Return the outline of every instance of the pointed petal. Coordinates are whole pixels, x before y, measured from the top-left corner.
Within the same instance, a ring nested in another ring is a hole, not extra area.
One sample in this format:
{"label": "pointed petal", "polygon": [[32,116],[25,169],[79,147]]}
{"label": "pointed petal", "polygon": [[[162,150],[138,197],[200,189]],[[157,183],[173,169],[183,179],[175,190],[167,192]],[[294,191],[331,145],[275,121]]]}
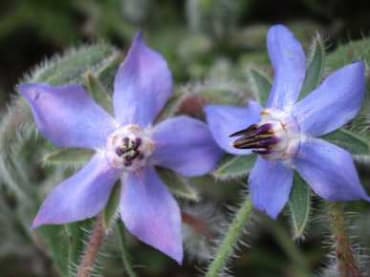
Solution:
{"label": "pointed petal", "polygon": [[55,145],[61,147],[74,147],[94,149],[105,145],[106,138],[113,129],[115,125],[114,119],[92,100],[81,86],[77,85],[52,86],[45,84],[23,84],[17,87],[24,98],[25,97],[31,107],[37,127],[41,133]]}
{"label": "pointed petal", "polygon": [[262,109],[256,101],[250,101],[248,107],[241,107],[221,105],[208,105],[205,109],[206,116],[209,127],[214,138],[220,147],[229,153],[237,155],[244,155],[252,153],[247,149],[237,149],[233,147],[233,144],[236,139],[235,137],[230,137],[230,135],[238,131],[246,128],[253,124],[257,123],[260,119],[260,113]]}
{"label": "pointed petal", "polygon": [[287,110],[294,104],[298,97],[305,77],[306,65],[306,58],[302,46],[292,33],[284,25],[276,25],[271,27],[267,36],[267,43],[268,51],[275,75],[271,92],[267,103],[267,107],[270,107]]}
{"label": "pointed petal", "polygon": [[181,232],[181,223],[180,210],[176,201],[159,178],[153,167],[149,167],[137,172],[128,174],[127,179],[123,181],[122,193],[120,205],[121,217],[128,230],[139,239],[157,249],[175,260],[181,265],[183,257],[183,252]]}
{"label": "pointed petal", "polygon": [[153,122],[155,118],[161,110],[172,93],[172,75],[164,58],[157,52],[148,47],[144,42],[140,32],[134,40],[125,60],[121,65],[116,75],[114,83],[114,95],[113,97],[114,109],[117,119],[123,124],[134,123],[145,126]]}
{"label": "pointed petal", "polygon": [[298,153],[294,161],[294,164],[297,170],[305,181],[310,185],[314,192],[323,198],[330,201],[345,201],[363,199],[370,200],[366,193],[361,185],[354,163],[350,154],[342,148],[319,139],[309,138],[306,141],[301,143]]}
{"label": "pointed petal", "polygon": [[342,126],[354,117],[359,111],[364,98],[365,86],[365,66],[363,62],[358,62],[348,65],[333,73],[315,90],[310,94],[295,105],[293,113],[297,120],[302,132],[304,132],[314,136],[318,136],[326,134]]}
{"label": "pointed petal", "polygon": [[287,202],[289,197],[293,182],[293,170],[285,166],[279,161],[269,161],[259,157],[249,177],[249,183],[252,202],[256,209],[266,213],[272,218],[276,218],[282,210]]}
{"label": "pointed petal", "polygon": [[57,186],[46,198],[33,222],[33,229],[42,225],[49,224],[63,224],[86,219],[97,215],[105,206],[109,198],[111,190],[115,182],[119,177],[120,172],[110,167],[107,162],[104,154],[96,154],[79,172],[67,179]]}
{"label": "pointed petal", "polygon": [[205,174],[214,169],[218,161],[221,157],[223,153],[214,140],[206,124],[198,120],[185,116],[179,116],[164,121],[156,126],[153,133],[153,138],[157,147],[152,157],[153,164],[169,168],[185,176],[197,176]]}

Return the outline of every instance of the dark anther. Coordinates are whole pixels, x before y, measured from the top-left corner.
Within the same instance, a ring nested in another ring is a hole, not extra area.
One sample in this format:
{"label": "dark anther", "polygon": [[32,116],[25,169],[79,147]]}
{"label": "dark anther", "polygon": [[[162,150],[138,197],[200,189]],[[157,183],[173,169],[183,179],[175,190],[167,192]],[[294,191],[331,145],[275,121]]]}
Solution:
{"label": "dark anther", "polygon": [[230,136],[229,134],[229,137],[233,137],[237,136],[246,135],[249,133],[254,132],[257,130],[257,126],[258,125],[254,124],[245,129],[243,129],[231,134]]}
{"label": "dark anther", "polygon": [[134,145],[134,149],[137,150],[140,146],[142,143],[142,139],[140,138],[136,138],[135,141]]}
{"label": "dark anther", "polygon": [[132,161],[126,161],[125,163],[124,161],[124,166],[128,167],[132,165]]}
{"label": "dark anther", "polygon": [[234,143],[234,147],[241,149],[250,149],[267,148],[279,142],[279,139],[275,137],[268,137],[266,138],[257,136],[253,139],[245,138],[244,137],[237,139]]}
{"label": "dark anther", "polygon": [[250,137],[261,134],[266,133],[271,133],[272,131],[272,125],[268,123],[265,124],[258,127],[255,123],[247,128],[236,132],[230,135],[230,137],[241,136]]}
{"label": "dark anther", "polygon": [[122,156],[125,152],[122,148],[118,147],[115,149],[115,153],[119,156]]}
{"label": "dark anther", "polygon": [[129,144],[129,138],[128,137],[124,137],[122,141],[123,141],[124,146],[126,146],[126,148]]}
{"label": "dark anther", "polygon": [[268,123],[258,126],[254,124],[245,129],[241,130],[230,135],[230,137],[239,136],[239,138],[234,141],[233,146],[239,149],[254,149],[257,151],[266,151],[273,145],[279,142],[279,138],[275,137],[272,129],[272,125]]}
{"label": "dark anther", "polygon": [[144,159],[144,155],[142,153],[138,153],[140,154],[137,156],[137,159],[142,160]]}
{"label": "dark anther", "polygon": [[124,158],[126,162],[132,161],[132,159],[133,161],[132,156],[126,155]]}
{"label": "dark anther", "polygon": [[136,151],[135,152],[131,157],[132,160],[136,159],[141,153],[142,152]]}

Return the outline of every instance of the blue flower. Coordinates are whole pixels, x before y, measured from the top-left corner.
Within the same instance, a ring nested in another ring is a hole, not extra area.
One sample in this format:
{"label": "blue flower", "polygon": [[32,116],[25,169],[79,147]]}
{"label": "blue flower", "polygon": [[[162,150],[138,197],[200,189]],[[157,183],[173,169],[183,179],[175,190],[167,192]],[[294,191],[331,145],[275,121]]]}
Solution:
{"label": "blue flower", "polygon": [[179,206],[159,177],[154,166],[166,167],[184,176],[195,176],[202,175],[213,169],[222,154],[205,123],[185,116],[180,116],[166,120],[155,126],[152,123],[172,94],[172,77],[166,62],[160,54],[146,46],[139,33],[135,39],[124,62],[120,67],[115,78],[113,99],[115,119],[94,102],[80,85],[51,86],[46,84],[21,84],[18,89],[30,104],[37,127],[43,136],[59,147],[85,148],[95,150],[94,156],[80,171],[60,184],[48,195],[33,222],[33,228],[46,224],[64,224],[96,216],[106,205],[113,187],[117,180],[121,179],[120,215],[128,230],[139,239],[161,251],[181,263],[183,258],[183,252],[181,234],[181,219]]}
{"label": "blue flower", "polygon": [[269,30],[267,38],[268,51],[275,73],[275,77],[269,98],[265,109],[255,102],[251,101],[247,107],[237,107],[217,105],[207,106],[205,110],[211,131],[219,146],[229,153],[237,155],[247,155],[253,152],[259,155],[255,165],[249,176],[249,187],[252,201],[256,209],[264,212],[275,219],[288,201],[293,182],[293,173],[295,169],[311,187],[316,194],[329,201],[346,201],[359,199],[370,200],[360,182],[351,155],[346,151],[317,137],[331,132],[341,127],[355,116],[360,109],[364,97],[365,87],[365,67],[363,62],[356,62],[346,66],[328,76],[320,86],[303,99],[297,102],[305,76],[306,65],[304,52],[300,44],[286,27],[277,24]]}

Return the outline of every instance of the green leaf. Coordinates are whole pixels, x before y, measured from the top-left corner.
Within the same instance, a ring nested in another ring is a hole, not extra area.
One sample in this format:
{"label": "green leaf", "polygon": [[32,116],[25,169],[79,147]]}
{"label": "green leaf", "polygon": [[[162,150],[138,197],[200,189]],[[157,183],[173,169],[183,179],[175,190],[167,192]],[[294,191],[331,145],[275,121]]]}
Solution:
{"label": "green leaf", "polygon": [[76,149],[70,148],[72,149],[59,149],[49,153],[44,156],[42,162],[45,165],[65,165],[76,166],[81,165],[85,163],[91,158],[93,154],[93,150],[81,149]]}
{"label": "green leaf", "polygon": [[211,174],[218,179],[225,180],[242,177],[247,176],[247,175],[253,167],[256,159],[256,155],[250,154],[252,155],[238,156],[226,156],[221,162],[218,168]]}
{"label": "green leaf", "polygon": [[295,174],[293,188],[290,195],[289,206],[293,231],[293,235],[294,239],[298,239],[298,238],[302,237],[308,222],[309,218],[311,205],[310,196],[310,189],[308,185],[302,180],[298,174]]}
{"label": "green leaf", "polygon": [[88,234],[87,230],[91,228],[90,220],[86,220],[84,221],[78,222],[65,225],[65,229],[68,239],[68,266],[69,276],[71,277],[75,276],[75,267],[79,264],[85,244],[83,243],[87,240]]}
{"label": "green leaf", "polygon": [[112,113],[113,109],[112,105],[112,101],[111,97],[108,93],[103,85],[97,77],[90,71],[88,71],[85,76],[85,85],[87,86],[88,90],[97,103],[98,103],[107,111],[111,113]]}
{"label": "green leaf", "polygon": [[247,73],[248,79],[253,91],[256,95],[258,101],[262,106],[266,103],[269,96],[272,85],[272,84],[271,80],[267,77],[267,75],[263,73],[259,70],[254,68],[250,68]]}
{"label": "green leaf", "polygon": [[109,230],[112,227],[115,220],[115,217],[118,213],[119,204],[121,188],[121,185],[117,183],[114,187],[110,196],[110,198],[104,210],[103,215],[103,222],[104,228]]}
{"label": "green leaf", "polygon": [[157,172],[158,172],[161,178],[168,187],[170,191],[178,197],[194,201],[199,201],[199,196],[197,191],[191,187],[190,183],[189,183],[183,178],[172,171],[167,169],[161,168],[157,168]]}
{"label": "green leaf", "polygon": [[347,150],[353,154],[355,154],[364,155],[369,154],[369,144],[367,140],[352,132],[348,130],[344,129],[340,129],[327,135],[323,137],[325,139]]}
{"label": "green leaf", "polygon": [[71,83],[83,83],[83,75],[89,70],[95,73],[101,70],[107,63],[107,61],[111,62],[112,56],[116,56],[116,50],[113,48],[105,44],[97,44],[90,46],[83,46],[77,49],[73,49],[68,51],[61,57],[56,56],[32,71],[30,75],[25,80],[25,82],[43,82],[56,85]]}
{"label": "green leaf", "polygon": [[48,251],[51,255],[53,261],[57,267],[61,274],[61,276],[68,276],[68,241],[64,226],[43,226],[38,229],[37,233],[40,233],[43,239],[46,243]]}
{"label": "green leaf", "polygon": [[348,64],[359,60],[368,61],[370,58],[370,38],[365,38],[367,39],[363,39],[355,41],[351,41],[347,44],[341,45],[328,55],[327,58],[326,66],[331,70],[337,69]]}
{"label": "green leaf", "polygon": [[303,98],[312,91],[318,86],[321,80],[324,71],[325,63],[325,49],[324,44],[319,34],[318,33],[314,40],[310,57],[310,61],[307,69],[306,76],[305,80],[303,84],[301,93],[299,98]]}
{"label": "green leaf", "polygon": [[127,240],[125,235],[126,231],[122,222],[117,222],[116,226],[117,228],[119,239],[121,254],[121,258],[125,272],[126,272],[128,277],[135,277],[137,276],[133,268],[130,255],[129,254],[129,248],[127,244]]}

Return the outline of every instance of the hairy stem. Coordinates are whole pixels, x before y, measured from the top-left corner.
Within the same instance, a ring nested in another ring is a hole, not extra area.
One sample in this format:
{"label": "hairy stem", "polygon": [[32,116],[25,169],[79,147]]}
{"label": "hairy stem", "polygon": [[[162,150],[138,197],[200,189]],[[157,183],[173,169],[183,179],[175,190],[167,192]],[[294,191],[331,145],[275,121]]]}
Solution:
{"label": "hairy stem", "polygon": [[342,204],[336,203],[328,203],[328,211],[332,233],[333,233],[336,245],[336,256],[339,274],[340,277],[361,277],[362,275],[358,267],[354,256],[353,251],[349,237],[347,232],[346,225],[343,208]]}
{"label": "hairy stem", "polygon": [[89,240],[87,247],[78,269],[77,277],[90,277],[95,265],[97,256],[100,249],[103,243],[105,235],[105,231],[103,223],[103,218],[100,214],[96,220],[94,228]]}
{"label": "hairy stem", "polygon": [[212,277],[219,276],[231,256],[236,245],[252,212],[252,205],[249,197],[247,197],[242,204],[240,208],[229,227],[224,239],[218,249],[215,258],[209,266],[208,270],[205,276],[208,277]]}
{"label": "hairy stem", "polygon": [[129,257],[127,249],[126,242],[124,236],[124,228],[122,223],[120,222],[118,222],[117,227],[119,236],[121,252],[121,257],[125,271],[126,271],[128,277],[136,277],[136,275],[132,267]]}
{"label": "hairy stem", "polygon": [[280,246],[292,262],[292,266],[294,270],[294,276],[301,277],[306,277],[310,276],[309,267],[306,261],[304,256],[297,247],[295,243],[280,223],[276,221],[272,221],[271,219],[267,219],[266,224]]}

